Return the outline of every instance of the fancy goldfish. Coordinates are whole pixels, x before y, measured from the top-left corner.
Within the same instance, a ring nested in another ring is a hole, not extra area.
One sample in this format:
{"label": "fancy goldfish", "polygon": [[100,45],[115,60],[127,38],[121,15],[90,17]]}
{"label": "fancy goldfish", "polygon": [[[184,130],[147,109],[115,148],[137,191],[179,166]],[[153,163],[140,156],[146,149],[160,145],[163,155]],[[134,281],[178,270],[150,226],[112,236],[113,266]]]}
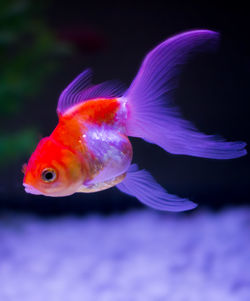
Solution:
{"label": "fancy goldfish", "polygon": [[163,42],[147,54],[135,78],[129,88],[125,92],[117,82],[106,82],[96,85],[91,85],[91,73],[89,69],[81,73],[61,94],[58,102],[57,111],[59,119],[58,124],[49,137],[43,138],[31,156],[28,163],[24,168],[24,178],[23,183],[26,192],[34,194],[42,194],[48,196],[67,196],[77,192],[89,193],[103,190],[115,186],[121,191],[135,197],[143,203],[155,209],[171,211],[180,211],[192,209],[197,206],[192,201],[170,194],[154,180],[150,173],[144,170],[139,170],[136,164],[131,164],[133,151],[129,136],[138,137],[162,147],[166,151],[170,153],[217,159],[230,159],[240,157],[246,154],[245,142],[225,142],[222,138],[201,133],[188,121],[184,120],[177,108],[173,107],[171,99],[171,92],[177,85],[180,68],[193,53],[202,50],[213,50],[217,43],[219,37],[218,33],[208,30],[192,30],[172,37]]}

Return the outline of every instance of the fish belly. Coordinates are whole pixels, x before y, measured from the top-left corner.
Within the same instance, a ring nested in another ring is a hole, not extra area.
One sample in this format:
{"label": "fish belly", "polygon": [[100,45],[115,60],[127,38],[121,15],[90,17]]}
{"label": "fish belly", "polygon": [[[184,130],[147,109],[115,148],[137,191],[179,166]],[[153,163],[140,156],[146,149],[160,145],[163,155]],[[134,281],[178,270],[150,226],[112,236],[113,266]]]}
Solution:
{"label": "fish belly", "polygon": [[95,126],[89,127],[88,131],[83,136],[88,149],[94,158],[93,175],[92,179],[85,181],[79,190],[82,192],[93,192],[109,188],[116,185],[122,181],[131,163],[132,157],[132,147],[128,137],[119,131],[111,128],[105,125],[100,126]]}

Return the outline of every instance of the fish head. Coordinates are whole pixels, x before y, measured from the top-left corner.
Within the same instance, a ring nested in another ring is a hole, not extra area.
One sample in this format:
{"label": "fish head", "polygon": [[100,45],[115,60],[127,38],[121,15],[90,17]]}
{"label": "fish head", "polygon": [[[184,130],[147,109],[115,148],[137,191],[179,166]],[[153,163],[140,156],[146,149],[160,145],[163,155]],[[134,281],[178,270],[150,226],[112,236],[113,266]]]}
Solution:
{"label": "fish head", "polygon": [[23,184],[27,193],[44,195],[49,196],[65,196],[73,194],[81,186],[84,176],[80,160],[76,153],[70,149],[58,143],[49,137],[47,137],[42,139],[28,161],[28,164],[24,164],[23,168],[24,176]]}

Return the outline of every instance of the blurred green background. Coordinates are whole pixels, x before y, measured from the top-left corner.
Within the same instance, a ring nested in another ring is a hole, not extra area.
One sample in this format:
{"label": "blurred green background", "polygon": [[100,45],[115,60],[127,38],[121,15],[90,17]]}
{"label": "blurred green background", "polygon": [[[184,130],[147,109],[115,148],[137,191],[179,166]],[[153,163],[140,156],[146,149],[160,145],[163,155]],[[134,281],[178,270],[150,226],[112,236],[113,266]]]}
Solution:
{"label": "blurred green background", "polygon": [[44,79],[56,69],[60,64],[60,58],[69,54],[72,50],[68,43],[63,42],[58,39],[48,27],[43,16],[44,11],[49,1],[33,1],[29,0],[17,1],[1,0],[0,3],[0,100],[1,111],[0,128],[0,167],[21,158],[33,149],[38,138],[38,133],[36,127],[28,128],[21,124],[9,131],[10,125],[14,120],[19,115],[24,113],[25,106],[38,95],[43,87]]}

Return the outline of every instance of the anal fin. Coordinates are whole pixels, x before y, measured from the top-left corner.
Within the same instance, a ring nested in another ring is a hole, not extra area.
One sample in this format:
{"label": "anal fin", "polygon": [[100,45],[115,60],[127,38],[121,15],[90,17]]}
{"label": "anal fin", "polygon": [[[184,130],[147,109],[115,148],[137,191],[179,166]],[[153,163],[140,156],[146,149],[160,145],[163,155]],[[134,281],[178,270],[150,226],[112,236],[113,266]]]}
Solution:
{"label": "anal fin", "polygon": [[120,190],[125,193],[135,197],[141,202],[146,205],[155,209],[165,211],[184,211],[192,209],[196,207],[197,205],[191,201],[185,198],[181,198],[177,196],[169,194],[165,189],[158,184],[150,174],[150,173],[144,170],[138,170],[137,164],[132,164],[129,169],[124,180],[116,186]]}

